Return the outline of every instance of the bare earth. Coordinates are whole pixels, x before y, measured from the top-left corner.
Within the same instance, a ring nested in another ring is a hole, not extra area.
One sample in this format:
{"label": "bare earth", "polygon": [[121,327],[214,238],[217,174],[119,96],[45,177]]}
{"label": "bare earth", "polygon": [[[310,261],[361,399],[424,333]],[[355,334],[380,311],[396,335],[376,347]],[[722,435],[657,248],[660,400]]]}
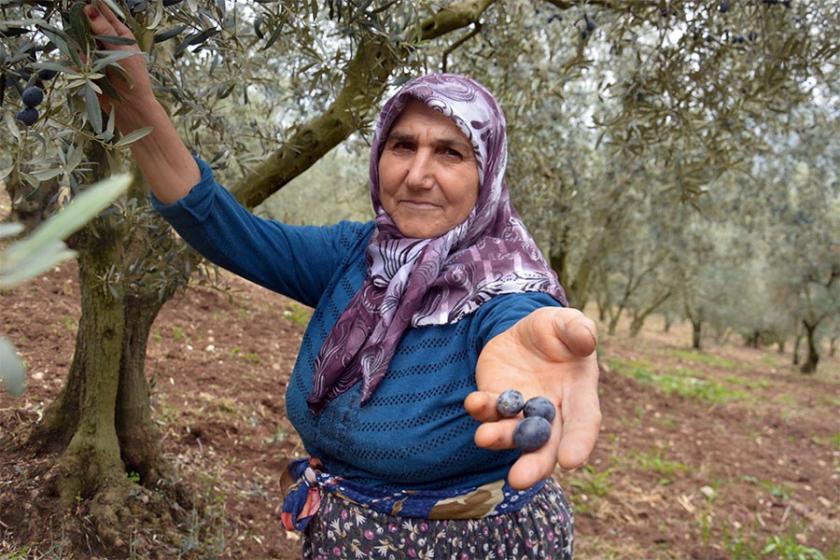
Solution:
{"label": "bare earth", "polygon": [[[614,337],[601,336],[600,354],[604,369],[601,380],[603,432],[588,468],[556,475],[571,496],[577,513],[577,558],[700,558],[807,558],[840,558],[840,360],[824,358],[817,376],[802,376],[790,364],[792,355],[741,347],[735,339],[701,353],[689,351],[690,331],[679,324],[664,334],[659,319],[653,319],[637,339],[628,339],[624,325]],[[152,330],[146,371],[153,383],[153,415],[159,426],[164,454],[210,507],[211,516],[195,520],[194,533],[215,558],[296,558],[300,541],[280,528],[280,472],[289,459],[302,453],[300,442],[284,415],[283,396],[309,311],[284,298],[223,272],[229,293],[207,286],[196,286],[167,303]],[[79,309],[75,264],[66,264],[35,282],[0,296],[0,334],[9,337],[27,361],[30,378],[27,393],[17,400],[0,391],[0,558],[90,558],[83,535],[57,530],[69,517],[84,523],[84,503],[68,512],[38,492],[40,476],[55,457],[36,457],[18,445],[62,387],[71,359]],[[132,552],[135,558],[156,557],[155,536],[141,530],[134,532]],[[186,538],[181,549],[186,553],[195,544]]]}

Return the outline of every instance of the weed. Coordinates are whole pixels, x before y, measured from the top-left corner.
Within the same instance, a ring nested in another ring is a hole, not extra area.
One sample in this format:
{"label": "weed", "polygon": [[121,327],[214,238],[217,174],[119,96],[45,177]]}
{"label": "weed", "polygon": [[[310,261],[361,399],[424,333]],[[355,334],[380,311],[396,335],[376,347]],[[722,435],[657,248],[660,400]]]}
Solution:
{"label": "weed", "polygon": [[73,333],[77,331],[78,327],[78,322],[72,317],[68,315],[64,315],[62,319],[63,325],[65,329],[69,332]]}
{"label": "weed", "polygon": [[31,550],[28,546],[24,546],[24,547],[12,552],[2,556],[2,560],[26,560],[30,555]]}
{"label": "weed", "polygon": [[742,386],[751,389],[764,389],[770,387],[771,383],[768,381],[763,379],[759,380],[749,379],[733,376],[726,376],[721,378],[728,383],[735,385]]}
{"label": "weed", "polygon": [[307,325],[311,317],[312,311],[308,308],[293,301],[283,313],[283,315],[297,325],[303,327]]}
{"label": "weed", "polygon": [[232,357],[237,357],[253,363],[259,363],[262,361],[258,353],[252,352],[242,352],[242,348],[235,346],[230,349],[230,353]]}
{"label": "weed", "polygon": [[813,436],[812,439],[815,443],[822,445],[827,445],[835,448],[836,449],[840,449],[840,431],[832,436],[822,437],[824,436]]}
{"label": "weed", "polygon": [[618,373],[635,379],[643,383],[652,385],[667,395],[674,393],[691,398],[695,398],[714,403],[721,403],[736,399],[744,399],[748,396],[740,391],[731,389],[720,383],[702,378],[696,371],[686,368],[679,367],[671,374],[657,374],[652,371],[652,366],[646,362],[641,361],[625,360],[613,357],[608,359],[609,366]]}
{"label": "weed", "polygon": [[777,535],[770,538],[762,551],[763,556],[772,554],[777,558],[781,560],[825,560],[825,556],[817,549],[800,544],[793,535],[778,536]]}
{"label": "weed", "polygon": [[715,355],[692,350],[679,349],[670,351],[673,356],[683,360],[706,365],[718,368],[729,369],[741,369],[745,365],[730,359]]}
{"label": "weed", "polygon": [[607,495],[612,489],[609,479],[614,469],[615,468],[609,468],[603,471],[598,471],[593,465],[588,465],[578,472],[576,476],[570,480],[570,485],[582,493],[591,496],[602,497]]}
{"label": "weed", "polygon": [[776,403],[784,405],[786,408],[785,412],[792,411],[796,408],[798,404],[796,398],[789,394],[782,393],[775,396],[772,400]]}
{"label": "weed", "polygon": [[789,499],[792,491],[789,487],[783,484],[778,484],[768,480],[758,479],[755,477],[747,475],[741,478],[746,482],[759,486],[767,492],[773,497],[778,499],[785,500]]}
{"label": "weed", "polygon": [[172,336],[173,340],[177,342],[181,342],[185,340],[185,333],[182,327],[178,325],[174,325],[172,328]]}
{"label": "weed", "polygon": [[128,471],[127,476],[128,480],[136,484],[139,484],[141,479],[140,480],[140,475],[138,472],[134,471]]}
{"label": "weed", "polygon": [[761,556],[758,549],[759,547],[754,535],[743,537],[736,533],[733,537],[724,527],[722,538],[724,548],[729,554],[730,560],[758,560]]}
{"label": "weed", "polygon": [[674,418],[670,417],[662,417],[659,421],[662,427],[672,429],[670,428],[675,428],[678,424]]}
{"label": "weed", "polygon": [[635,454],[634,461],[638,468],[655,472],[661,476],[659,483],[661,485],[667,485],[673,483],[676,473],[688,471],[689,467],[683,463],[671,460],[667,456],[667,450],[661,448],[657,448],[648,452],[640,452]]}

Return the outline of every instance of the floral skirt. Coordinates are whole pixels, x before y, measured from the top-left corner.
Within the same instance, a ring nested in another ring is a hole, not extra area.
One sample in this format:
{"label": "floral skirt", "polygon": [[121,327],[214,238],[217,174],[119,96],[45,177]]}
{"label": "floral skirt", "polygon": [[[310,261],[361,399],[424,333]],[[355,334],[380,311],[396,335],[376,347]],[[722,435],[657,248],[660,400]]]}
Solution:
{"label": "floral skirt", "polygon": [[448,559],[463,560],[486,559],[509,560],[542,558],[564,560],[572,560],[574,522],[571,509],[562,489],[553,479],[549,479],[541,491],[535,495],[530,503],[518,511],[476,519],[460,520],[431,520],[391,516],[351,503],[332,493],[324,493],[318,513],[306,529],[303,546],[303,558],[307,560],[325,560],[338,558],[379,559]]}

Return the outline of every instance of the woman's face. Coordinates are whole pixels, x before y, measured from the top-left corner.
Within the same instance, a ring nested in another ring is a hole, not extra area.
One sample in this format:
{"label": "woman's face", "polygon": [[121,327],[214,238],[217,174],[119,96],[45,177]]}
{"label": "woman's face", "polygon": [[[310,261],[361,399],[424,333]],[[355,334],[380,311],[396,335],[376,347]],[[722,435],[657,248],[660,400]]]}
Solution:
{"label": "woman's face", "polygon": [[466,220],[475,205],[478,196],[479,182],[478,165],[470,142],[450,119],[419,101],[411,101],[392,126],[379,161],[380,202],[403,235],[412,238],[430,238],[440,236]]}

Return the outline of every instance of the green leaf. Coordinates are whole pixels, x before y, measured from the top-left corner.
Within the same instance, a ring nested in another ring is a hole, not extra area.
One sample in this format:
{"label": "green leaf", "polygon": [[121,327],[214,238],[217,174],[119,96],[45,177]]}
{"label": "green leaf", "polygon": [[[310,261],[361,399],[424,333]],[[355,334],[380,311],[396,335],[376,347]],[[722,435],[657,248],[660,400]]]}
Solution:
{"label": "green leaf", "polygon": [[5,266],[0,267],[0,289],[13,287],[48,271],[62,262],[75,256],[76,252],[68,249],[63,242],[54,240],[51,244],[43,247],[36,253],[28,256],[23,260],[16,263],[13,267]]}
{"label": "green leaf", "polygon": [[87,46],[91,46],[89,25],[87,17],[84,12],[85,2],[77,1],[71,5],[69,12],[69,26],[67,29],[69,35],[76,41],[80,48],[84,49]]}
{"label": "green leaf", "polygon": [[78,75],[74,69],[65,65],[61,64],[57,62],[47,61],[32,64],[33,69],[45,69],[57,71],[57,72],[74,74]]}
{"label": "green leaf", "polygon": [[59,167],[55,168],[51,168],[34,171],[31,172],[31,175],[36,178],[40,181],[46,181],[55,177],[59,175],[65,171],[62,168]]}
{"label": "green leaf", "polygon": [[109,54],[109,55],[99,59],[93,64],[92,69],[93,72],[98,72],[107,66],[121,60],[138,55],[143,55],[143,53],[139,51],[117,51]]}
{"label": "green leaf", "polygon": [[153,131],[153,127],[144,127],[139,129],[135,130],[121,138],[120,140],[115,143],[115,146],[125,146],[130,144],[148,135]]}
{"label": "green leaf", "polygon": [[137,41],[132,38],[118,36],[108,35],[95,35],[94,39],[103,43],[109,44],[122,45],[135,45]]}
{"label": "green leaf", "polygon": [[125,21],[126,17],[119,6],[112,0],[102,0],[121,20]]}
{"label": "green leaf", "polygon": [[101,107],[96,92],[90,82],[84,86],[84,94],[87,117],[93,128],[97,133],[101,133],[103,124]]}
{"label": "green leaf", "polygon": [[0,381],[12,395],[17,396],[22,395],[25,389],[26,381],[25,368],[23,363],[17,354],[14,346],[5,338],[0,337]]}
{"label": "green leaf", "polygon": [[27,259],[45,250],[55,252],[52,248],[57,241],[64,239],[81,227],[125,192],[131,182],[131,175],[121,174],[97,183],[73,199],[64,209],[41,225],[32,235],[25,239],[11,244],[1,256],[3,269],[14,268]]}
{"label": "green leaf", "polygon": [[7,237],[14,236],[20,233],[25,229],[23,224],[17,223],[0,223],[0,239]]}

